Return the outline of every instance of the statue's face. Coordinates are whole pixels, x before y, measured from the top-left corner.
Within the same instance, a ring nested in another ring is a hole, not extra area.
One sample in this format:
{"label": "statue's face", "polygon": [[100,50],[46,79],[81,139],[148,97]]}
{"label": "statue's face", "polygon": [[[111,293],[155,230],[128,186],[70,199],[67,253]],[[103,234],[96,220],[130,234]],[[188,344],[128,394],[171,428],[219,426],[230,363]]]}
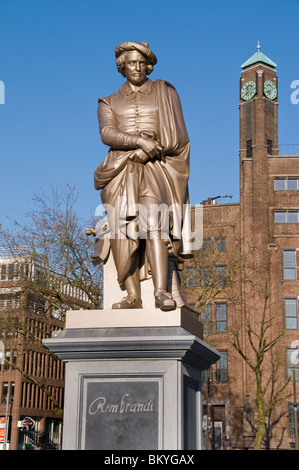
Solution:
{"label": "statue's face", "polygon": [[146,81],[147,61],[143,55],[136,51],[132,51],[127,54],[126,61],[124,69],[125,75],[128,81],[133,85],[140,86]]}

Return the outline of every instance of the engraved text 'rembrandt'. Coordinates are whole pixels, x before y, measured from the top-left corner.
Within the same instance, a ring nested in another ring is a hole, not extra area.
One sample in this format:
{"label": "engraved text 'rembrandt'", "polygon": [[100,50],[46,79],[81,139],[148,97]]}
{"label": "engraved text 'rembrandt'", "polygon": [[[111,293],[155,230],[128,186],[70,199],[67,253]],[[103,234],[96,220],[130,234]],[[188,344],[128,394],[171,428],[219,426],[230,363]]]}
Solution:
{"label": "engraved text 'rembrandt'", "polygon": [[106,398],[102,396],[95,399],[90,405],[88,411],[90,415],[94,415],[98,413],[114,413],[118,414],[133,413],[146,413],[154,411],[154,397],[152,396],[145,402],[133,402],[129,401],[130,394],[126,393],[121,397],[120,403],[109,403]]}

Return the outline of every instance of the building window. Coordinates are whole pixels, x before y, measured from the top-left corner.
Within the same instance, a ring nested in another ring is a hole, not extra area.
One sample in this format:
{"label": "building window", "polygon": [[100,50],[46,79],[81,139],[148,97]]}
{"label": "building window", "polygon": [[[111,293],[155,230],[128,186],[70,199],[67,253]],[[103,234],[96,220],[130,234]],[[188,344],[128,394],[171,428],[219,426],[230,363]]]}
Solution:
{"label": "building window", "polygon": [[204,251],[209,251],[211,246],[211,239],[204,239],[202,245],[201,250]]}
{"label": "building window", "polygon": [[[222,237],[218,238],[212,238],[204,239],[202,245],[201,250],[204,251],[208,251],[213,249],[216,251],[226,251],[226,239],[225,237]],[[214,245],[213,243],[214,241]]]}
{"label": "building window", "polygon": [[20,294],[18,293],[14,293],[16,294],[0,294],[0,310],[14,309],[20,307]]}
{"label": "building window", "polygon": [[2,391],[1,400],[1,404],[5,404],[7,403],[8,395],[9,397],[9,403],[13,403],[14,399],[14,397],[15,383],[13,382],[7,383],[9,382],[4,382],[2,385]]}
{"label": "building window", "polygon": [[1,280],[6,280],[6,265],[4,264],[0,266],[1,270]]}
{"label": "building window", "polygon": [[190,267],[192,268],[187,268],[186,273],[186,287],[196,287],[197,285],[197,271],[195,267]]}
{"label": "building window", "polygon": [[202,371],[202,381],[205,382],[211,382],[212,380],[212,370],[213,369],[209,368]]}
{"label": "building window", "polygon": [[285,298],[284,301],[285,324],[286,329],[296,329],[298,328],[297,319],[297,298]]}
{"label": "building window", "polygon": [[226,265],[217,265],[214,269],[210,266],[206,267],[201,266],[199,269],[200,277],[200,287],[204,288],[212,285],[219,286],[225,286],[226,284],[227,279],[226,274]]}
{"label": "building window", "polygon": [[43,313],[45,312],[46,306],[46,301],[44,298],[36,296],[28,296],[27,301],[27,308],[31,311],[38,314]]}
{"label": "building window", "polygon": [[8,389],[9,385],[8,382],[3,382],[2,385],[1,402],[1,404],[6,404],[8,393]]}
{"label": "building window", "polygon": [[252,158],[252,140],[247,140],[246,143],[246,157],[248,158]]}
{"label": "building window", "polygon": [[286,280],[296,280],[296,250],[283,250],[283,279]]}
{"label": "building window", "polygon": [[[218,302],[211,304],[207,305],[201,313],[201,320],[200,320],[203,324],[203,329],[205,334],[222,333],[227,332],[227,302]],[[201,308],[203,308],[203,304],[201,304]],[[212,305],[215,305],[215,309],[214,309]]]}
{"label": "building window", "polygon": [[299,223],[299,211],[297,210],[287,210],[279,211],[281,210],[278,210],[274,211],[274,219],[275,223]]}
{"label": "building window", "polygon": [[208,305],[207,305],[201,314],[201,320],[203,324],[203,330],[205,334],[209,334],[212,333],[212,305],[210,304]]}
{"label": "building window", "polygon": [[220,351],[221,355],[220,359],[216,362],[216,381],[219,382],[226,382],[228,379],[228,366],[227,355],[227,351]]}
{"label": "building window", "polygon": [[287,348],[287,376],[293,379],[294,373],[295,373],[295,380],[298,381],[299,379],[299,349],[297,348]]}
{"label": "building window", "polygon": [[[3,370],[8,370],[12,367],[9,365],[12,364],[13,365],[17,364],[16,363],[17,357],[17,351],[15,350],[5,350],[5,359],[3,364],[2,367]],[[0,368],[1,370],[1,366],[0,364]]]}
{"label": "building window", "polygon": [[274,189],[275,191],[284,190],[299,190],[299,177],[276,177],[278,178],[274,178]]}
{"label": "building window", "polygon": [[8,280],[13,280],[14,278],[14,266],[13,264],[9,264],[8,267]]}
{"label": "building window", "polygon": [[216,333],[222,333],[227,331],[227,304],[225,303],[216,303]]}
{"label": "building window", "polygon": [[1,264],[0,267],[0,278],[2,281],[23,279],[24,275],[24,263],[20,264],[16,263],[14,264]]}
{"label": "building window", "polygon": [[211,285],[211,268],[209,267],[200,267],[200,286],[203,287],[207,287]]}
{"label": "building window", "polygon": [[10,403],[13,403],[14,399],[15,383],[13,382],[11,382],[10,387],[10,398],[9,396]]}
{"label": "building window", "polygon": [[2,265],[1,266],[1,280],[14,280],[14,273],[15,265],[13,264],[7,264],[9,265],[4,264]]}
{"label": "building window", "polygon": [[7,362],[11,362],[11,352],[10,350],[6,350],[5,353],[5,359],[4,366],[4,370],[8,370],[10,367],[8,363],[7,365]]}
{"label": "building window", "polygon": [[267,151],[268,155],[272,155],[272,146],[273,148],[272,144],[272,140],[268,139],[267,140]]}
{"label": "building window", "polygon": [[[290,437],[293,438],[295,437],[295,415],[294,410],[295,412],[294,402],[288,404],[288,409],[289,423],[289,427]],[[296,406],[297,415],[298,433],[299,431],[299,404],[297,401]]]}
{"label": "building window", "polygon": [[216,238],[215,241],[215,247],[217,251],[226,251],[226,239],[224,238]]}
{"label": "building window", "polygon": [[225,286],[226,282],[226,266],[224,265],[220,266],[217,266],[215,267],[216,271],[216,285],[219,286]]}

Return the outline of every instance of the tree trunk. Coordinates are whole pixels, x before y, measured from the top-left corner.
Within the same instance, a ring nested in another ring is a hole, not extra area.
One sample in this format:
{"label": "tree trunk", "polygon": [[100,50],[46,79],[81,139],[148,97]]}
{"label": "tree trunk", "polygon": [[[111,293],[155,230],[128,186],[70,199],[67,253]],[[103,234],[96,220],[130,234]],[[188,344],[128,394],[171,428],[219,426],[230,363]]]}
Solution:
{"label": "tree trunk", "polygon": [[257,391],[256,399],[257,399],[258,422],[258,427],[254,442],[254,450],[260,450],[261,448],[262,440],[265,433],[265,427],[266,419],[264,407],[264,399],[262,385],[262,376],[261,372],[260,367],[257,367],[255,375],[256,375]]}
{"label": "tree trunk", "polygon": [[259,422],[257,432],[255,437],[253,450],[261,450],[261,446],[263,437],[265,432],[265,421],[261,422],[260,420]]}

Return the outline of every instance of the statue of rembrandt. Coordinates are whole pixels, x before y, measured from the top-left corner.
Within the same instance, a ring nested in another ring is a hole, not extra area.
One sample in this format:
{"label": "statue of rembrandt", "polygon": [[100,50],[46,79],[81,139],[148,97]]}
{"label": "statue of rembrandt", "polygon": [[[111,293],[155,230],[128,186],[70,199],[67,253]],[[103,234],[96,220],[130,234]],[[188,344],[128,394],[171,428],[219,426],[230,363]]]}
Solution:
{"label": "statue of rembrandt", "polygon": [[[95,188],[101,191],[101,203],[114,207],[117,219],[122,221],[121,232],[117,231],[110,239],[110,246],[116,267],[119,285],[127,291],[127,296],[112,306],[113,309],[142,308],[140,281],[152,276],[156,308],[168,311],[176,308],[176,303],[168,288],[167,281],[169,256],[176,262],[176,269],[181,269],[184,258],[192,256],[184,245],[183,236],[176,237],[174,227],[176,223],[182,228],[184,216],[183,206],[188,203],[189,149],[190,145],[184,121],[179,97],[174,87],[168,82],[161,80],[152,81],[148,76],[157,62],[157,58],[146,42],[126,42],[117,46],[115,52],[117,69],[127,79],[119,90],[107,97],[100,98],[98,104],[98,116],[101,139],[109,148],[106,158],[97,168],[94,175]],[[153,217],[152,207],[162,207],[171,207],[166,225],[162,215]],[[132,221],[136,221],[136,207],[143,209],[138,211],[138,237],[134,236],[136,225],[132,228]],[[101,258],[101,253],[96,249],[94,254]]]}

